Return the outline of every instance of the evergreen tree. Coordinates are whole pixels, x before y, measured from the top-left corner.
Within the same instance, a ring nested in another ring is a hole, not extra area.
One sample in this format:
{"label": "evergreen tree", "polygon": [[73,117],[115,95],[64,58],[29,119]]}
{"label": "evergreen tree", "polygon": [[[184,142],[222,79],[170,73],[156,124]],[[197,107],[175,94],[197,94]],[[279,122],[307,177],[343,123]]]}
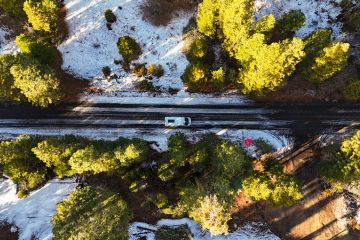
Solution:
{"label": "evergreen tree", "polygon": [[86,142],[86,140],[82,138],[69,135],[64,137],[58,138],[50,138],[43,141],[39,142],[37,146],[32,149],[33,153],[35,154],[37,158],[45,163],[48,168],[53,167],[56,175],[61,178],[75,174],[68,162],[71,156],[78,150],[83,147]]}
{"label": "evergreen tree", "polygon": [[204,0],[203,2],[199,4],[198,8],[197,23],[198,31],[209,37],[211,37],[215,36],[216,32],[216,19],[215,14],[217,10],[216,7],[217,4],[215,0]]}
{"label": "evergreen tree", "polygon": [[189,216],[195,220],[195,221],[201,225],[204,230],[209,230],[212,235],[228,234],[228,227],[227,223],[231,218],[231,214],[230,216],[229,210],[224,208],[224,203],[220,203],[216,195],[206,196],[198,199],[196,203],[189,213]]}
{"label": "evergreen tree", "polygon": [[313,62],[308,69],[304,69],[303,72],[304,76],[310,81],[316,83],[320,83],[331,77],[336,73],[342,70],[346,66],[349,55],[350,44],[346,43],[339,42],[335,42],[326,47],[321,51],[320,55],[315,58]]}
{"label": "evergreen tree", "polygon": [[352,101],[360,100],[360,80],[351,80],[346,86],[343,92],[344,97],[348,100],[354,100]]}
{"label": "evergreen tree", "polygon": [[18,60],[17,56],[6,54],[4,55],[0,55],[0,102],[20,102],[23,98],[23,97],[19,90],[14,85],[14,79],[10,72],[11,67],[16,64],[17,64]]}
{"label": "evergreen tree", "polygon": [[27,16],[29,21],[35,30],[42,31],[53,34],[57,33],[58,25],[58,19],[59,7],[56,0],[26,0],[24,4],[24,10]]}
{"label": "evergreen tree", "polygon": [[295,32],[295,31],[299,29],[305,25],[305,17],[304,13],[301,12],[301,10],[290,10],[289,12],[285,14],[280,18],[276,24],[275,31],[275,33],[279,35],[279,39],[281,40],[292,36]]}
{"label": "evergreen tree", "polygon": [[[242,92],[245,94],[251,94],[262,95],[268,92],[276,89],[284,84],[284,79],[292,74],[295,70],[296,66],[302,59],[304,55],[303,49],[304,47],[302,40],[297,38],[290,40],[285,40],[280,43],[273,43],[270,45],[255,42],[255,47],[247,47],[247,45],[243,45],[243,47],[238,49],[236,57],[242,64],[243,68],[241,68],[238,82],[242,88]],[[246,49],[252,49],[251,52],[246,53]]]}
{"label": "evergreen tree", "polygon": [[53,71],[49,67],[41,65],[38,61],[27,56],[20,56],[18,63],[11,67],[10,72],[14,79],[14,87],[20,89],[21,93],[26,97],[28,101],[37,106],[45,107],[51,104],[55,104],[59,102],[61,98],[60,81],[56,77]]}
{"label": "evergreen tree", "polygon": [[56,48],[55,48],[48,44],[41,41],[35,37],[30,35],[20,34],[20,35],[16,37],[16,42],[21,52],[27,54],[40,61],[41,63],[50,65],[54,63],[56,55]]}
{"label": "evergreen tree", "polygon": [[11,15],[22,18],[25,17],[25,14],[23,10],[23,5],[25,0],[0,0],[0,8],[1,8],[5,11],[10,13]]}
{"label": "evergreen tree", "polygon": [[326,177],[329,181],[334,182],[339,182],[350,183],[360,179],[360,130],[357,130],[354,135],[350,138],[346,139],[343,141],[339,151],[332,154],[333,158],[329,161],[323,164],[322,169],[322,175]]}
{"label": "evergreen tree", "polygon": [[259,20],[254,27],[253,31],[256,33],[261,33],[269,37],[273,30],[275,26],[276,22],[275,17],[272,15],[266,15]]}
{"label": "evergreen tree", "polygon": [[69,197],[57,205],[57,212],[54,216],[51,222],[53,227],[54,240],[60,240],[71,239],[75,240],[88,239],[128,240],[128,233],[129,223],[132,217],[125,201],[120,198],[117,194],[104,190],[88,187],[86,187],[72,192]]}
{"label": "evergreen tree", "polygon": [[23,135],[12,141],[6,141],[0,142],[0,163],[4,168],[4,173],[13,181],[18,184],[19,189],[18,196],[22,197],[26,196],[26,192],[31,189],[36,188],[46,180],[46,176],[47,170],[44,164],[39,160],[36,157],[32,152],[31,149],[36,146],[40,139],[36,137],[32,137]]}

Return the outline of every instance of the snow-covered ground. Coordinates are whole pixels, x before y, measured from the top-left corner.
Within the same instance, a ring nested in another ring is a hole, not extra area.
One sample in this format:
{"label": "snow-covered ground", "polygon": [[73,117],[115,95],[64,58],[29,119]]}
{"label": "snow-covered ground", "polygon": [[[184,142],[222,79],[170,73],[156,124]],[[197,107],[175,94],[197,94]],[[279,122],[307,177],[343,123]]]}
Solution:
{"label": "snow-covered ground", "polygon": [[136,222],[132,223],[129,229],[129,240],[136,240],[140,237],[146,237],[146,240],[155,240],[155,236],[154,231],[162,226],[176,227],[180,225],[187,225],[192,233],[194,240],[258,240],[278,240],[280,239],[269,230],[265,230],[263,223],[251,223],[247,224],[235,231],[224,236],[211,237],[210,233],[206,231],[202,231],[199,225],[189,219],[185,218],[183,219],[165,219],[158,221],[156,225],[152,225],[140,222]]}
{"label": "snow-covered ground", "polygon": [[9,54],[17,52],[17,46],[15,42],[15,39],[9,37],[11,30],[1,25],[1,22],[0,24],[0,55],[5,54]]}
{"label": "snow-covered ground", "polygon": [[[92,128],[87,129],[69,128],[65,129],[40,127],[41,128],[29,128],[25,129],[13,128],[1,128],[1,137],[5,139],[10,139],[22,134],[28,134],[48,136],[60,136],[70,134],[87,137],[91,139],[99,139],[114,140],[120,137],[135,138],[140,138],[153,143],[152,146],[159,151],[167,151],[167,146],[168,138],[176,132],[181,132],[185,134],[191,142],[195,142],[204,134],[212,132],[222,138],[227,139],[243,144],[244,140],[248,138],[254,140],[261,138],[267,140],[274,148],[277,152],[284,152],[290,150],[293,146],[293,138],[275,131],[246,130],[228,129],[219,129],[215,128],[211,129],[199,129],[195,130],[187,129],[159,129],[155,128],[141,129],[128,129],[120,128],[104,129],[100,128],[96,129]],[[256,147],[252,145],[250,146],[244,146],[249,155],[255,156]]]}
{"label": "snow-covered ground", "polygon": [[[163,89],[174,88],[183,90],[178,94],[172,97],[185,96],[184,87],[180,78],[188,62],[181,50],[184,44],[182,30],[187,25],[189,18],[197,13],[181,14],[170,22],[169,26],[161,27],[156,27],[145,21],[141,17],[140,7],[144,0],[65,0],[68,9],[66,18],[69,28],[69,39],[60,45],[59,49],[64,58],[63,68],[79,76],[92,80],[92,87],[101,90],[103,96],[115,96],[119,98],[130,95],[135,96],[135,84],[140,79],[122,71],[120,65],[114,64],[114,59],[121,60],[116,44],[120,36],[128,35],[136,39],[141,45],[143,53],[137,62],[161,64],[165,70],[165,74],[162,78],[152,80],[153,84]],[[341,9],[333,4],[333,0],[256,0],[257,18],[266,14],[271,13],[278,17],[292,9],[301,9],[306,17],[306,25],[297,32],[297,36],[302,37],[319,28],[333,28],[335,37],[340,40],[343,36],[341,30],[341,24],[334,22]],[[104,14],[105,9],[112,9],[118,20],[112,26],[113,30],[108,31]],[[119,78],[110,80],[103,78],[101,69],[107,65]]]}
{"label": "snow-covered ground", "polygon": [[305,15],[306,19],[305,26],[300,29],[296,32],[296,35],[301,38],[305,37],[306,35],[315,30],[325,28],[331,28],[333,31],[333,35],[335,38],[340,40],[344,37],[341,30],[342,24],[336,21],[337,16],[341,13],[341,9],[339,6],[335,6],[333,2],[340,3],[342,0],[256,0],[257,18],[269,14],[273,14],[278,19],[282,15],[287,12],[291,10],[301,10]]}
{"label": "snow-covered ground", "polygon": [[[140,7],[143,1],[139,0],[66,0],[67,6],[67,15],[66,20],[69,25],[69,38],[58,47],[64,58],[63,69],[68,70],[82,77],[92,79],[101,77],[93,82],[95,87],[99,87],[108,93],[122,91],[126,91],[134,88],[133,83],[139,80],[135,77],[130,75],[121,70],[121,65],[114,65],[114,59],[121,60],[122,58],[118,52],[116,44],[119,37],[127,35],[133,37],[142,46],[142,54],[137,62],[152,64],[160,64],[164,67],[165,75],[159,80],[154,80],[154,84],[164,87],[181,88],[183,87],[180,77],[188,62],[185,57],[181,52],[182,46],[182,31],[188,22],[191,15],[182,15],[174,20],[167,27],[156,27],[141,19]],[[111,9],[117,17],[117,21],[112,26],[113,30],[109,31],[106,26],[106,21],[104,17],[104,13],[106,9]],[[120,77],[115,80],[101,80],[102,76],[101,68],[107,66]]]}
{"label": "snow-covered ground", "polygon": [[16,194],[16,185],[10,180],[0,180],[0,220],[4,220],[19,227],[20,231],[20,240],[30,240],[33,234],[38,240],[48,240],[52,239],[52,228],[50,221],[56,212],[56,204],[65,198],[75,189],[76,185],[73,179],[59,180],[54,179],[50,181],[43,187],[33,192],[25,199],[19,199]]}

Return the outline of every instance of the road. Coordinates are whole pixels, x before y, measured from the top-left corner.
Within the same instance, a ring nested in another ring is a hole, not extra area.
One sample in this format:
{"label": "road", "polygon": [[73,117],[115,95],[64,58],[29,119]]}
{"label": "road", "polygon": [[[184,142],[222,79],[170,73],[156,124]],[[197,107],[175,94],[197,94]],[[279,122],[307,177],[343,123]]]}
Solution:
{"label": "road", "polygon": [[35,108],[27,105],[11,106],[0,106],[0,135],[4,129],[15,128],[26,134],[26,129],[60,129],[75,128],[79,130],[85,129],[141,128],[164,128],[164,116],[187,116],[192,118],[192,126],[181,128],[198,129],[223,128],[236,129],[282,130],[295,132],[299,134],[315,134],[334,131],[346,126],[360,123],[360,104],[328,104],[299,106],[295,105],[288,105],[266,106],[255,104],[199,105],[140,104],[96,104],[84,103],[77,105],[62,105],[45,109]]}

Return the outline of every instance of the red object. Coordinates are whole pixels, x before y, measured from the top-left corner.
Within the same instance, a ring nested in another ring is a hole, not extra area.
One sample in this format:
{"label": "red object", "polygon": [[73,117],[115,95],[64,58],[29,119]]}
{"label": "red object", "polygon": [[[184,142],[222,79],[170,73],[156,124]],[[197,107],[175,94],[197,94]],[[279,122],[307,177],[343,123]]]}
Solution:
{"label": "red object", "polygon": [[252,144],[252,140],[248,138],[247,137],[244,141],[245,145],[249,146],[250,145]]}

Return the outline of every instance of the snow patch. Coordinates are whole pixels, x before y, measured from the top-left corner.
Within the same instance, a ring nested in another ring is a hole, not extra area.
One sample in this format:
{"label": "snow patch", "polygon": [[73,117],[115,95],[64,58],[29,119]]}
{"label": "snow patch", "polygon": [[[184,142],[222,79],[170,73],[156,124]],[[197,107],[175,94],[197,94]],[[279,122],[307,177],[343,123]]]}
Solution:
{"label": "snow patch", "polygon": [[130,225],[129,232],[129,240],[136,240],[140,238],[138,237],[143,237],[148,240],[155,240],[155,232],[159,227],[164,226],[174,227],[182,225],[187,225],[192,233],[194,240],[260,240],[279,240],[280,238],[273,234],[270,230],[265,227],[263,223],[257,223],[253,222],[245,225],[233,232],[225,236],[223,235],[215,237],[211,236],[209,232],[201,230],[201,227],[192,220],[187,218],[181,219],[163,219],[158,221],[156,225],[152,225],[140,222],[135,222]]}
{"label": "snow patch", "polygon": [[[333,31],[333,35],[337,40],[341,40],[345,37],[341,31],[342,25],[340,22],[336,22],[336,17],[341,14],[341,9],[338,5],[342,0],[256,0],[255,4],[257,11],[256,19],[260,19],[264,15],[272,14],[278,19],[284,14],[292,10],[301,10],[305,15],[306,19],[305,26],[300,29],[296,32],[296,36],[302,38],[304,37],[313,31],[320,29],[327,28],[331,28]],[[334,2],[337,3],[335,6]]]}
{"label": "snow patch", "polygon": [[[126,91],[134,88],[134,83],[138,82],[139,78],[133,76],[121,70],[121,66],[114,64],[114,59],[120,60],[121,58],[116,45],[119,37],[127,35],[132,37],[141,45],[142,54],[137,62],[152,64],[161,64],[165,71],[165,75],[159,79],[153,79],[154,85],[166,88],[170,87],[175,88],[184,88],[180,77],[188,63],[184,55],[181,51],[183,45],[182,36],[182,30],[187,24],[191,16],[190,14],[183,14],[171,22],[168,26],[162,27],[156,27],[147,22],[142,19],[140,9],[143,0],[108,0],[104,1],[98,0],[66,0],[67,8],[67,15],[66,20],[69,26],[69,38],[58,47],[62,54],[64,62],[62,68],[84,78],[93,79],[93,83],[94,87],[100,88],[109,93],[121,91]],[[104,15],[105,9],[111,9],[117,17],[117,21],[113,23],[111,31],[107,29]],[[110,80],[103,79],[101,69],[106,66],[109,66],[113,72],[117,74],[118,79]]]}
{"label": "snow patch", "polygon": [[152,143],[152,147],[160,152],[165,151],[168,149],[167,145],[169,137],[177,132],[183,132],[191,142],[197,142],[204,134],[213,133],[224,139],[228,139],[241,144],[250,156],[256,157],[256,150],[255,146],[245,146],[243,141],[247,138],[254,140],[261,138],[267,140],[279,154],[289,150],[293,147],[293,143],[294,139],[283,133],[276,131],[248,130],[242,129],[225,129],[221,128],[205,129],[162,129],[158,128],[138,129],[108,128],[104,129],[100,128],[96,129],[91,128],[87,129],[69,128],[64,129],[58,128],[49,128],[43,127],[39,128],[29,128],[25,129],[17,128],[1,128],[1,134],[4,139],[12,139],[19,135],[24,134],[50,136],[60,136],[72,134],[74,135],[86,137],[90,139],[98,139],[115,140],[120,137],[133,138],[140,138]]}
{"label": "snow patch", "polygon": [[68,196],[71,192],[75,190],[76,184],[73,179],[60,180],[55,179],[48,182],[46,185],[39,189],[30,193],[28,197],[24,199],[19,199],[16,194],[16,185],[10,180],[0,180],[0,219],[15,225],[20,229],[19,236],[19,240],[30,240],[33,234],[38,240],[48,240],[52,239],[52,227],[50,223],[53,216],[56,212],[56,204]]}
{"label": "snow patch", "polygon": [[15,42],[15,39],[10,39],[9,37],[11,30],[3,26],[0,26],[0,55],[5,54],[9,54],[16,53],[18,48]]}

